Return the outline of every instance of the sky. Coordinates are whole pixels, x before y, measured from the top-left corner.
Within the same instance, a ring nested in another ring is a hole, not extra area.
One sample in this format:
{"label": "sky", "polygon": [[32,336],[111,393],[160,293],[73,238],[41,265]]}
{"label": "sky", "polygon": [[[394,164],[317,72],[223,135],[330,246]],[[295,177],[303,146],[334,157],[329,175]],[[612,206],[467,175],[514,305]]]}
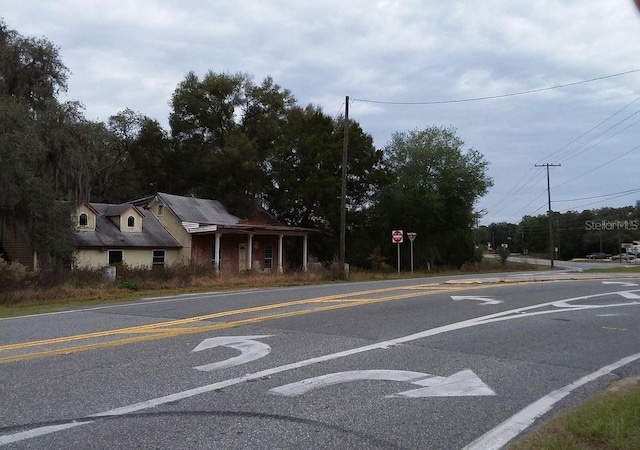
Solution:
{"label": "sky", "polygon": [[125,0],[0,0],[0,19],[23,36],[45,37],[60,49],[61,59],[71,72],[65,99],[81,101],[89,120],[105,121],[127,107],[157,120],[167,129],[171,95],[190,70],[203,77],[207,72],[250,74],[257,84],[270,75],[279,86],[291,90],[299,105],[315,104],[330,116],[344,115],[345,98],[349,96],[349,116],[373,137],[376,148],[384,148],[394,133],[436,126],[455,128],[466,149],[473,148],[485,156],[494,185],[475,207],[484,215],[479,223],[520,222],[523,216],[547,214],[548,206],[546,168],[535,165],[554,164],[549,169],[552,210],[561,212],[634,205],[640,197],[640,15],[632,0],[350,0],[315,0],[311,2],[288,0]]}

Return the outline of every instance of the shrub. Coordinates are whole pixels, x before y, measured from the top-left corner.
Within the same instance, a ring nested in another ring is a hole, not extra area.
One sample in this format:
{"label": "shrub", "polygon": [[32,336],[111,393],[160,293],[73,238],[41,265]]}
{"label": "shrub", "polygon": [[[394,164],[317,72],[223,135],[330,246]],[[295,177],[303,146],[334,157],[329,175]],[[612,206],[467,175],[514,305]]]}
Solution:
{"label": "shrub", "polygon": [[0,291],[4,290],[8,291],[10,290],[23,288],[29,285],[38,274],[34,272],[30,273],[24,265],[17,263],[8,263],[0,258]]}
{"label": "shrub", "polygon": [[128,281],[124,280],[122,281],[118,281],[117,283],[117,287],[121,289],[127,289],[132,291],[136,291],[140,290],[140,287],[137,282],[133,281]]}

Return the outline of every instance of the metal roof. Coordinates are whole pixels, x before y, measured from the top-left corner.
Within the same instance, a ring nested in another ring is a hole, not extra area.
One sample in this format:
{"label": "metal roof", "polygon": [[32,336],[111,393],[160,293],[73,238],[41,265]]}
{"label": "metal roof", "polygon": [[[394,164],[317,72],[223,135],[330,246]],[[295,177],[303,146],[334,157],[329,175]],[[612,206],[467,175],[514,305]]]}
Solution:
{"label": "metal roof", "polygon": [[[99,203],[92,203],[88,205],[100,214],[96,217],[96,231],[83,231],[77,230],[74,234],[77,247],[82,248],[133,248],[180,248],[181,244],[168,232],[151,212],[142,208],[136,208],[131,204],[114,205]],[[118,211],[123,212],[133,206],[143,217],[142,232],[123,232],[108,218]]]}
{"label": "metal roof", "polygon": [[183,222],[189,222],[201,224],[216,225],[234,225],[239,223],[241,219],[229,213],[223,205],[219,201],[215,200],[202,199],[193,197],[187,197],[164,193],[158,193],[157,195],[164,205],[172,210],[177,217]]}

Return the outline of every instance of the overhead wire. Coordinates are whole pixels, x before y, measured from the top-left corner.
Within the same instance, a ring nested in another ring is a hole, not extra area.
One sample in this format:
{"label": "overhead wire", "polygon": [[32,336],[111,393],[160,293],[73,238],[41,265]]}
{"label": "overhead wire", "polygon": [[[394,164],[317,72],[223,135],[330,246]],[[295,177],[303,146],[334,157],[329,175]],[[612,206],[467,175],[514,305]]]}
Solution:
{"label": "overhead wire", "polygon": [[634,189],[623,191],[617,192],[610,194],[606,194],[595,196],[585,197],[574,199],[554,200],[555,203],[561,203],[578,201],[595,199],[597,198],[601,198],[620,195],[620,194],[629,195],[638,192],[640,192],[640,188],[636,188],[638,189]]}
{"label": "overhead wire", "polygon": [[376,104],[395,105],[433,105],[459,103],[480,101],[497,99],[530,94],[574,86],[612,78],[630,74],[640,72],[640,68],[627,71],[575,82],[528,90],[518,92],[503,94],[462,99],[449,100],[431,101],[404,102],[398,101],[387,101],[363,99],[354,98],[353,101]]}
{"label": "overhead wire", "polygon": [[[459,99],[428,101],[390,101],[356,98],[352,98],[350,103],[360,102],[372,104],[395,105],[407,106],[412,105],[436,105],[483,101],[532,94],[585,84],[640,72],[640,68],[575,82],[561,84],[540,88],[503,94]],[[627,120],[640,112],[639,110],[625,118],[603,132],[581,144],[577,148],[569,149],[568,148],[628,108],[640,99],[640,96],[567,144],[551,153],[541,161],[545,161],[549,158],[555,156],[558,152],[562,152],[558,156],[563,162],[580,155],[630,127],[627,127],[615,134],[604,139],[588,148],[583,148]],[[535,170],[531,176],[527,177],[534,170],[530,167],[522,178],[498,201],[490,209],[503,205],[492,213],[496,214],[508,207],[524,194],[523,191],[541,178],[543,173]],[[532,203],[545,193],[542,192],[517,212],[525,209]],[[573,179],[574,180],[591,172],[619,158],[614,159]],[[534,214],[545,206],[541,206],[533,212]],[[621,157],[633,151],[632,150],[620,156]]]}
{"label": "overhead wire", "polygon": [[[550,154],[544,159],[540,161],[548,160],[550,157],[555,155],[558,151],[566,148],[571,144],[576,142],[616,116],[639,100],[640,100],[640,97],[637,98],[602,121],[588,131],[584,133],[570,143],[562,147],[558,150]],[[635,124],[635,123],[626,127],[614,134],[584,149],[580,152],[572,156],[568,153],[560,153],[566,157],[564,159],[560,158],[559,163],[562,163],[591,149],[626,130]],[[640,113],[640,109],[634,113],[626,117],[595,137],[580,145],[583,146],[602,136],[630,118]],[[577,179],[602,167],[612,161],[609,161],[570,180],[553,186],[554,189]],[[541,193],[536,198],[513,214],[517,214],[527,207],[543,194]],[[496,214],[503,210],[507,205],[506,205],[494,212]],[[526,182],[518,191],[519,192],[523,190],[526,186]],[[621,157],[633,151],[633,149],[620,156]],[[570,151],[573,152],[580,150],[580,146],[576,149]],[[532,214],[540,210],[542,208],[537,208]],[[505,202],[509,194],[508,194],[503,199]],[[526,172],[528,173],[533,169],[531,168]],[[540,178],[542,175],[540,171]]]}

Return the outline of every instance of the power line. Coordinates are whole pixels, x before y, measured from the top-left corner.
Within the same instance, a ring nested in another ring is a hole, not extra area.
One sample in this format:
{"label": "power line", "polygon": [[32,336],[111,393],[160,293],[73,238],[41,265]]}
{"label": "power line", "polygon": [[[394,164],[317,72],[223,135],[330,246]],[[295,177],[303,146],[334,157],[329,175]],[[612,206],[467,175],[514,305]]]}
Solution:
{"label": "power line", "polygon": [[464,99],[445,100],[435,101],[404,102],[396,101],[387,101],[363,99],[353,98],[352,102],[359,102],[376,104],[397,105],[430,105],[447,104],[480,101],[497,99],[530,94],[553,90],[568,87],[594,82],[621,76],[633,73],[640,72],[640,68],[627,71],[575,82],[540,88],[517,92],[498,95],[477,97]]}
{"label": "power line", "polygon": [[565,202],[563,203],[576,201],[589,200],[599,198],[611,197],[612,196],[617,196],[621,194],[625,195],[629,195],[638,192],[640,192],[640,188],[636,189],[635,189],[624,191],[622,191],[610,194],[605,194],[597,196],[586,197],[573,199],[559,200],[555,200],[556,203],[561,202]]}
{"label": "power line", "polygon": [[[575,209],[584,208],[584,207],[596,204],[601,203],[601,199],[600,201],[591,202],[586,204],[580,205],[573,208],[568,209],[561,212],[566,212]],[[625,197],[626,196],[631,194],[629,193],[625,193],[627,194],[623,194],[612,197],[607,200],[613,200],[613,199]]]}
{"label": "power line", "polygon": [[577,179],[587,175],[625,156],[635,151],[640,148],[640,146],[637,146],[620,155],[603,163],[596,167],[575,177],[571,179],[556,185],[554,185],[554,188],[562,186],[576,180]]}
{"label": "power line", "polygon": [[[626,105],[579,136],[570,142],[541,159],[543,160],[537,162],[539,163],[544,160],[548,160],[554,156],[559,152],[567,148],[581,139],[622,112],[628,108],[639,100],[640,100],[640,96],[631,102]],[[628,117],[617,123],[613,126],[606,130],[605,132],[610,130],[614,128],[618,125],[626,120],[632,116],[628,116]],[[581,144],[581,146],[593,141],[596,138],[591,138],[585,143]],[[566,152],[562,152],[556,159],[564,157]],[[570,153],[573,151],[569,151],[569,155]]]}
{"label": "power line", "polygon": [[[592,145],[578,153],[571,156],[569,156],[618,126],[640,112],[636,111],[605,130],[605,131],[590,139],[571,150],[567,150],[559,154],[560,163],[564,162],[589,150],[597,146],[626,130],[638,122],[632,124]],[[541,174],[537,173],[525,181],[526,176],[532,171],[531,167],[525,174],[508,193],[490,208],[490,210],[504,202],[503,206],[491,213],[496,214],[503,210],[514,202],[524,194],[517,195],[531,183],[538,179]],[[625,110],[638,101],[640,97],[638,97],[620,109],[566,145],[548,155],[552,157],[587,135]],[[633,151],[633,149],[623,154],[570,180],[554,186],[554,188],[561,186],[588,174]],[[541,194],[519,209],[516,214],[525,209],[542,195]],[[534,214],[545,206],[543,205],[535,210],[532,214]],[[512,201],[507,202],[511,197],[515,197]]]}

